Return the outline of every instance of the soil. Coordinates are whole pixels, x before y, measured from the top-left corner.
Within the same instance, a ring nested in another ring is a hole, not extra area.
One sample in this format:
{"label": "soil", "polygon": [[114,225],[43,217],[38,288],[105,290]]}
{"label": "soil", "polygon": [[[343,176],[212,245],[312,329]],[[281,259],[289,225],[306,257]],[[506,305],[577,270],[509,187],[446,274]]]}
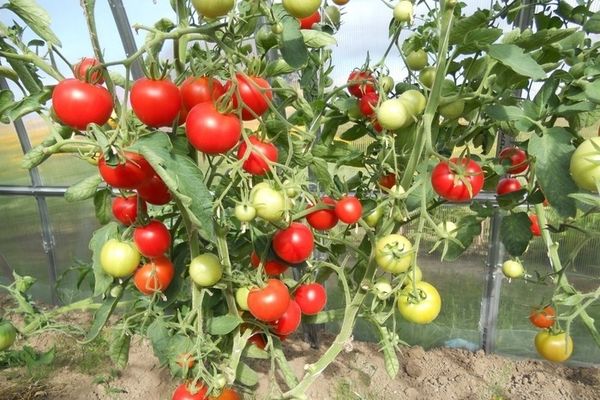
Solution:
{"label": "soil", "polygon": [[[505,399],[526,400],[600,400],[600,368],[571,367],[533,360],[518,360],[459,349],[439,348],[426,351],[419,347],[403,348],[400,357],[400,372],[395,379],[390,379],[386,372],[381,354],[374,343],[352,342],[334,363],[325,370],[322,376],[306,395],[310,400],[351,400],[356,399],[385,400],[389,399],[424,400],[436,399],[453,400]],[[129,366],[118,376],[106,380],[106,374],[82,372],[75,363],[62,363],[42,379],[24,379],[25,372],[14,368],[0,371],[0,400],[7,400],[110,400],[168,400],[176,384],[165,369],[161,368],[148,343],[142,340],[135,340],[131,349]],[[291,337],[284,344],[286,354],[296,375],[300,377],[306,364],[316,361],[323,350],[313,349],[299,338]],[[246,396],[245,399],[269,399],[267,370],[270,362],[266,360],[251,364],[262,376],[255,396]],[[59,339],[55,336],[28,343],[41,350],[46,349]],[[325,335],[322,346],[334,339]]]}

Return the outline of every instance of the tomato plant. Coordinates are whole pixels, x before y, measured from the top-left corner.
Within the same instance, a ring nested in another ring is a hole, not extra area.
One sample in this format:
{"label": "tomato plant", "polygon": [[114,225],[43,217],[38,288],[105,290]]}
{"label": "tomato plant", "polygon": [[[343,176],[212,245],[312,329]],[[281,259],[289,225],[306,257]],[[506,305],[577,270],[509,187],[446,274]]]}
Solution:
{"label": "tomato plant", "polygon": [[54,88],[52,94],[52,107],[58,119],[66,125],[78,130],[85,130],[89,124],[104,125],[109,119],[113,110],[113,101],[110,92],[104,87],[84,82],[78,79],[65,79],[57,84]]}
{"label": "tomato plant", "polygon": [[506,147],[499,152],[499,157],[500,161],[504,164],[506,163],[508,167],[507,172],[511,174],[518,174],[523,172],[527,170],[528,166],[528,158],[527,153],[523,150],[517,147]]}
{"label": "tomato plant", "polygon": [[141,154],[130,152],[125,152],[123,156],[124,160],[118,160],[116,164],[109,164],[103,155],[98,159],[98,167],[100,174],[105,182],[112,187],[122,189],[133,189],[138,187],[151,178],[154,172],[149,164]]}
{"label": "tomato plant", "polygon": [[133,234],[134,242],[140,253],[145,256],[150,258],[162,256],[169,249],[171,242],[171,236],[167,227],[160,221],[153,220],[143,226],[136,227]]}
{"label": "tomato plant", "polygon": [[284,313],[273,323],[272,331],[276,334],[285,336],[289,335],[297,330],[300,325],[302,312],[300,307],[294,299],[290,299],[288,306]]}
{"label": "tomato plant", "polygon": [[261,77],[257,76],[249,76],[239,73],[235,77],[235,84],[230,81],[224,87],[227,92],[232,86],[236,89],[233,92],[232,100],[234,108],[241,108],[241,115],[243,120],[252,120],[263,115],[269,109],[269,103],[273,98],[271,87],[268,81]]}
{"label": "tomato plant", "polygon": [[532,324],[537,327],[544,329],[552,327],[555,323],[556,313],[555,308],[549,305],[542,308],[535,308],[530,312],[529,318]]}
{"label": "tomato plant", "polygon": [[82,81],[87,82],[93,84],[98,84],[100,85],[104,83],[104,79],[101,70],[99,61],[94,58],[83,57],[73,68],[74,77]]}
{"label": "tomato plant", "polygon": [[339,219],[343,222],[347,224],[353,224],[358,222],[361,217],[362,213],[362,205],[360,201],[356,197],[352,196],[345,196],[338,201],[335,206],[335,213]]}
{"label": "tomato plant", "polygon": [[483,187],[484,178],[482,169],[476,162],[470,159],[462,158],[453,158],[448,162],[440,162],[433,170],[431,176],[431,181],[434,191],[443,198],[450,201],[461,202],[468,201],[477,195]]}
{"label": "tomato plant", "polygon": [[180,91],[182,99],[183,105],[187,110],[191,110],[195,105],[206,102],[215,102],[225,93],[225,89],[222,83],[218,80],[214,78],[205,76],[201,76],[197,77],[190,77],[185,80],[180,87]]}
{"label": "tomato plant", "polygon": [[518,179],[512,178],[502,178],[499,182],[496,188],[496,193],[500,196],[512,193],[521,190],[522,186]]}
{"label": "tomato plant", "polygon": [[375,80],[370,71],[354,70],[350,74],[347,80],[348,88],[348,92],[355,97],[360,98],[364,95],[368,93],[376,93]]}
{"label": "tomato plant", "polygon": [[168,258],[164,257],[158,257],[145,264],[135,271],[134,276],[134,283],[138,290],[144,294],[149,295],[157,291],[163,292],[169,285],[174,277],[175,271],[174,266]]}

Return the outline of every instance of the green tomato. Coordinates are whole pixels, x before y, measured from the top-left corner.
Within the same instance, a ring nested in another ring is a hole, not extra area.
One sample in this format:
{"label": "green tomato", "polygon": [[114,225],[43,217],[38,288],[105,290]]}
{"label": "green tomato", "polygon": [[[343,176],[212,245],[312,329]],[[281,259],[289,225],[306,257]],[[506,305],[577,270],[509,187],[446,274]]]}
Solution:
{"label": "green tomato", "polygon": [[348,117],[352,120],[359,120],[363,118],[363,114],[361,113],[359,105],[358,100],[352,99],[352,103],[350,107],[348,108],[347,113]]}
{"label": "green tomato", "polygon": [[383,278],[375,282],[373,286],[373,290],[377,297],[382,300],[388,298],[393,289],[390,283],[387,279]]}
{"label": "green tomato", "polygon": [[286,200],[282,193],[274,189],[267,182],[261,182],[252,189],[250,196],[251,203],[256,210],[256,215],[268,221],[273,222],[279,221],[282,219],[287,208]]}
{"label": "green tomato", "polygon": [[283,24],[279,22],[277,22],[271,26],[272,33],[276,35],[278,35],[282,33],[283,31]]}
{"label": "green tomato", "polygon": [[133,243],[127,242],[122,242],[116,239],[110,239],[102,247],[100,255],[100,264],[105,273],[116,278],[124,278],[129,276],[136,270],[140,263],[141,259],[141,255]]}
{"label": "green tomato", "polygon": [[398,99],[391,99],[383,102],[376,111],[377,119],[380,125],[384,128],[390,130],[396,130],[406,125],[410,120],[410,114],[406,108],[402,100]]}
{"label": "green tomato", "polygon": [[464,111],[465,105],[464,100],[458,100],[445,105],[438,108],[439,113],[445,118],[451,120],[455,119],[461,116]]}
{"label": "green tomato", "polygon": [[426,67],[428,62],[427,57],[427,53],[422,49],[418,49],[420,50],[413,51],[406,55],[406,61],[408,68],[414,71],[419,71]]}
{"label": "green tomato", "polygon": [[598,184],[600,184],[600,137],[595,137],[585,140],[573,153],[570,162],[570,174],[577,186],[582,189],[594,192],[598,192]]}
{"label": "green tomato", "polygon": [[401,0],[395,7],[393,11],[393,15],[395,20],[401,22],[405,22],[409,23],[412,22],[413,14],[413,5],[411,1]]}
{"label": "green tomato", "polygon": [[235,207],[234,212],[234,214],[237,219],[242,222],[249,222],[253,220],[256,216],[256,210],[253,206],[246,204],[239,204]]}
{"label": "green tomato", "polygon": [[366,216],[364,218],[365,221],[368,226],[373,227],[377,225],[383,214],[383,209],[380,205],[374,209]]}
{"label": "green tomato", "polygon": [[197,11],[199,13],[206,17],[211,18],[216,18],[225,15],[232,10],[235,4],[235,0],[192,0],[193,5]]}
{"label": "green tomato", "polygon": [[384,76],[381,76],[379,80],[380,86],[383,92],[387,93],[391,91],[395,84],[393,78],[388,75]]}
{"label": "green tomato", "polygon": [[436,68],[434,67],[426,67],[420,71],[419,76],[419,80],[426,88],[431,89],[433,85],[435,78],[436,72]]}
{"label": "green tomato", "polygon": [[391,234],[377,240],[375,247],[375,260],[377,264],[382,270],[395,274],[405,272],[409,269],[414,257],[414,253],[411,242],[405,237],[399,234]]}
{"label": "green tomato", "polygon": [[196,285],[204,287],[209,287],[219,282],[222,277],[223,269],[219,259],[215,254],[209,253],[204,253],[192,259],[189,268],[189,273],[192,280]]}
{"label": "green tomato", "polygon": [[399,98],[402,102],[409,113],[414,117],[418,116],[424,112],[427,102],[427,98],[423,94],[417,90],[412,89],[408,90],[400,95]]}
{"label": "green tomato", "polygon": [[422,270],[416,265],[412,267],[406,272],[405,271],[405,276],[403,284],[403,288],[407,286],[412,285],[413,277],[413,270],[414,272],[415,282],[421,282],[423,277]]}
{"label": "green tomato", "polygon": [[257,45],[258,45],[264,49],[269,49],[277,45],[277,37],[267,25],[263,25],[256,33],[256,41]]}
{"label": "green tomato", "polygon": [[305,18],[311,16],[314,12],[318,10],[321,4],[321,0],[283,0],[283,5],[287,12],[294,17],[299,18]]}
{"label": "green tomato", "polygon": [[236,290],[236,291],[235,295],[236,301],[240,309],[245,311],[249,311],[248,303],[248,299],[249,289],[246,287],[241,287]]}
{"label": "green tomato", "polygon": [[431,322],[438,316],[441,309],[441,298],[436,288],[432,285],[424,281],[415,283],[416,293],[413,293],[413,289],[412,285],[405,288],[399,296],[397,305],[401,315],[408,321],[418,324],[427,324]]}
{"label": "green tomato", "polygon": [[525,272],[523,265],[519,261],[513,260],[506,260],[502,265],[502,272],[507,278],[511,278],[515,279],[520,278],[524,276]]}
{"label": "green tomato", "polygon": [[0,352],[10,348],[15,341],[17,332],[15,328],[10,321],[0,321]]}

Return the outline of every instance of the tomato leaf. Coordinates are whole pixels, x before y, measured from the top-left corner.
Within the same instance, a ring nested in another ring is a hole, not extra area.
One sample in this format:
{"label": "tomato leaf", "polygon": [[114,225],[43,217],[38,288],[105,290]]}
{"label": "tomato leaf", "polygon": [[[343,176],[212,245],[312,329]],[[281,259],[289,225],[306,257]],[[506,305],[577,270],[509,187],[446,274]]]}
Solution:
{"label": "tomato leaf", "polygon": [[9,0],[9,3],[5,7],[9,9],[19,16],[34,32],[47,42],[60,47],[62,43],[50,28],[51,22],[50,15],[33,0]]}
{"label": "tomato leaf", "polygon": [[242,353],[243,357],[259,359],[267,359],[270,357],[268,352],[256,346],[252,345],[253,346],[247,346]]}
{"label": "tomato leaf", "polygon": [[170,336],[166,325],[162,318],[156,318],[148,327],[146,332],[153,348],[154,354],[159,360],[162,365],[166,364],[170,355]]}
{"label": "tomato leaf", "polygon": [[530,241],[533,236],[530,229],[531,222],[528,217],[527,213],[523,212],[520,212],[503,217],[500,232],[502,242],[509,254],[513,256],[520,256],[524,253],[528,246]]}
{"label": "tomato leaf", "polygon": [[215,335],[225,335],[233,331],[237,327],[238,327],[242,320],[236,316],[231,315],[227,314],[228,315],[224,315],[210,318],[207,322],[207,329],[210,334]]}
{"label": "tomato leaf", "polygon": [[568,197],[569,194],[578,192],[578,189],[569,174],[564,171],[569,171],[571,154],[575,150],[571,143],[571,134],[563,128],[559,127],[549,128],[543,136],[532,135],[528,147],[528,152],[536,158],[536,167],[535,171],[541,188],[548,200],[560,215],[564,217],[575,216],[576,212],[576,208],[575,199]]}
{"label": "tomato leaf", "polygon": [[333,180],[329,172],[328,165],[326,161],[320,158],[315,157],[312,162],[309,166],[309,170],[315,177],[317,181],[321,186],[322,190],[326,192],[328,189],[334,185]]}
{"label": "tomato leaf", "polygon": [[479,10],[472,15],[468,17],[457,20],[452,28],[449,40],[449,44],[457,44],[462,43],[464,39],[468,34],[469,32],[473,31],[478,28],[482,28],[488,26],[489,11],[487,10],[483,11]]}
{"label": "tomato leaf", "polygon": [[276,19],[280,20],[283,27],[280,40],[280,49],[283,59],[293,68],[299,68],[307,63],[309,54],[297,21],[296,19],[287,14],[281,5],[278,4],[273,6],[273,9]]}
{"label": "tomato leaf", "polygon": [[236,380],[243,385],[252,387],[258,384],[258,374],[246,364],[243,362],[239,362],[236,372]]}
{"label": "tomato leaf", "polygon": [[106,188],[96,192],[94,196],[94,201],[95,211],[96,217],[102,225],[106,224],[111,220],[112,212],[112,193],[110,189]]}
{"label": "tomato leaf", "polygon": [[116,222],[112,222],[95,231],[89,243],[89,247],[93,254],[93,260],[92,269],[93,267],[95,285],[94,290],[94,296],[102,295],[107,291],[113,282],[113,278],[106,274],[102,268],[100,261],[100,253],[103,246],[108,240],[116,235],[118,231],[118,225]]}
{"label": "tomato leaf", "polygon": [[368,132],[368,130],[363,126],[358,124],[345,131],[339,136],[343,140],[349,141],[353,141],[361,138],[365,136]]}
{"label": "tomato leaf", "polygon": [[600,12],[597,12],[589,18],[583,26],[584,31],[588,33],[600,33]]}
{"label": "tomato leaf", "polygon": [[509,44],[496,44],[489,46],[488,55],[511,69],[518,74],[535,79],[540,80],[546,78],[546,73],[542,68],[530,55],[525,53],[523,49],[515,45]]}
{"label": "tomato leaf", "polygon": [[340,321],[343,319],[345,313],[345,309],[335,309],[331,310],[323,311],[315,315],[309,316],[303,316],[301,321],[305,324],[322,324],[331,322]]}
{"label": "tomato leaf", "polygon": [[592,102],[596,104],[600,104],[600,80],[595,80],[595,81],[586,85],[584,91],[586,97]]}
{"label": "tomato leaf", "polygon": [[91,198],[95,195],[98,185],[102,182],[102,178],[97,174],[84,179],[68,188],[64,196],[66,201],[71,202],[75,201],[79,201]]}
{"label": "tomato leaf", "polygon": [[89,343],[98,337],[102,329],[108,321],[109,318],[112,314],[122,296],[124,291],[122,291],[115,297],[106,297],[106,298],[101,306],[94,315],[94,319],[92,323],[91,327],[86,336],[83,343]]}
{"label": "tomato leaf", "polygon": [[458,227],[455,238],[460,244],[453,241],[448,241],[447,251],[444,256],[444,261],[454,261],[469,247],[475,238],[481,234],[481,219],[474,215],[466,215],[457,222]]}
{"label": "tomato leaf", "polygon": [[41,145],[34,147],[26,153],[21,161],[21,167],[26,169],[30,169],[35,167],[39,165],[43,162],[50,157],[50,154],[44,152],[44,146]]}
{"label": "tomato leaf", "polygon": [[305,43],[307,47],[312,48],[321,48],[329,46],[336,45],[337,43],[336,39],[331,35],[325,32],[314,30],[301,30],[302,35]]}
{"label": "tomato leaf", "polygon": [[120,329],[114,329],[111,334],[111,338],[109,348],[109,355],[111,360],[115,365],[119,369],[124,369],[128,363],[130,346],[131,340],[131,336]]}

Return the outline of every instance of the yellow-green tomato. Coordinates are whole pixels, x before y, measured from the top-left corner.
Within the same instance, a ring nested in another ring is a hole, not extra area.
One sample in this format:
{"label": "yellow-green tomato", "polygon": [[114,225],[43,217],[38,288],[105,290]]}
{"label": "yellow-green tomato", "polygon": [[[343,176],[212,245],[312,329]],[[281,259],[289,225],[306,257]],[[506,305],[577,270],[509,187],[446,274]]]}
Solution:
{"label": "yellow-green tomato", "polygon": [[564,332],[560,333],[554,334],[547,330],[543,330],[537,334],[534,341],[536,349],[540,356],[547,360],[555,362],[563,362],[570,358],[574,347],[572,338]]}
{"label": "yellow-green tomato", "polygon": [[273,222],[281,220],[284,216],[286,208],[286,199],[282,193],[274,189],[267,182],[262,182],[254,187],[251,192],[250,197],[251,202],[256,211],[256,215],[268,221]]}
{"label": "yellow-green tomato", "polygon": [[445,118],[450,120],[455,119],[461,116],[464,111],[465,105],[464,101],[458,100],[445,105],[439,107],[438,110],[441,115]]}
{"label": "yellow-green tomato", "polygon": [[377,297],[382,300],[388,298],[393,289],[390,283],[387,279],[383,278],[375,282],[373,286],[373,290]]}
{"label": "yellow-green tomato", "polygon": [[502,265],[502,271],[504,275],[508,278],[516,279],[524,276],[525,272],[523,265],[519,261],[513,260],[506,260]]}
{"label": "yellow-green tomato", "polygon": [[580,144],[571,156],[570,167],[570,172],[573,180],[579,188],[590,191],[597,192],[598,188],[597,183],[600,183],[600,137],[596,137],[585,140],[581,145]]}
{"label": "yellow-green tomato", "polygon": [[403,285],[403,286],[412,285],[413,277],[414,274],[415,282],[419,282],[422,281],[422,275],[423,277],[422,270],[416,265],[412,267],[405,273],[405,279]]}
{"label": "yellow-green tomato", "polygon": [[409,268],[412,262],[414,255],[414,253],[411,242],[405,237],[399,234],[390,234],[377,240],[375,247],[375,258],[377,265],[383,270],[395,274],[406,272]]}
{"label": "yellow-green tomato", "polygon": [[192,0],[192,3],[196,10],[205,17],[214,18],[225,15],[232,10],[235,4],[235,0]]}
{"label": "yellow-green tomato", "polygon": [[384,128],[390,130],[396,130],[404,126],[409,122],[410,114],[406,108],[402,100],[395,98],[397,99],[384,100],[376,111],[377,119],[380,125]]}
{"label": "yellow-green tomato", "polygon": [[0,351],[3,351],[11,347],[16,338],[17,331],[10,321],[0,321]]}
{"label": "yellow-green tomato", "polygon": [[116,278],[124,278],[129,276],[136,270],[140,263],[141,259],[141,255],[132,242],[123,242],[116,239],[110,239],[102,247],[100,255],[100,264],[105,273]]}
{"label": "yellow-green tomato", "polygon": [[391,91],[394,86],[394,81],[392,77],[388,75],[386,75],[379,78],[379,83],[381,88],[383,92],[387,93]]}
{"label": "yellow-green tomato", "polygon": [[406,22],[411,23],[413,16],[413,6],[412,1],[402,0],[394,7],[393,14],[395,20],[401,22]]}
{"label": "yellow-green tomato", "polygon": [[222,276],[222,272],[223,268],[218,257],[214,254],[210,253],[205,253],[192,259],[189,268],[189,273],[192,280],[196,285],[204,287],[212,286],[218,282],[219,282]]}
{"label": "yellow-green tomato", "polygon": [[409,113],[413,116],[417,116],[424,112],[427,103],[427,99],[422,93],[417,90],[412,89],[406,91],[399,96],[399,98],[403,103]]}
{"label": "yellow-green tomato", "polygon": [[435,67],[426,67],[420,71],[419,75],[419,79],[420,81],[426,88],[431,89],[433,85],[435,78],[436,70],[435,72]]}
{"label": "yellow-green tomato", "polygon": [[283,5],[287,12],[293,16],[297,18],[305,18],[312,15],[316,11],[318,10],[321,4],[321,0],[283,0]]}
{"label": "yellow-green tomato", "polygon": [[380,205],[374,209],[367,215],[364,218],[364,219],[368,226],[373,227],[377,225],[383,214],[383,209]]}
{"label": "yellow-green tomato", "polygon": [[239,204],[235,207],[234,212],[234,214],[239,221],[244,222],[249,222],[253,220],[255,218],[256,214],[256,210],[253,206],[246,204]]}
{"label": "yellow-green tomato", "polygon": [[237,289],[235,295],[237,305],[238,304],[239,308],[245,311],[249,311],[248,303],[248,299],[249,289],[246,287],[241,287]]}
{"label": "yellow-green tomato", "polygon": [[418,49],[420,50],[413,51],[406,55],[406,63],[409,69],[415,71],[419,71],[427,66],[427,53],[422,49]]}
{"label": "yellow-green tomato", "polygon": [[397,305],[400,313],[407,321],[418,324],[427,324],[433,321],[439,315],[441,308],[441,298],[436,288],[432,285],[424,281],[415,282],[416,292],[413,292],[413,286],[408,286],[399,294]]}

